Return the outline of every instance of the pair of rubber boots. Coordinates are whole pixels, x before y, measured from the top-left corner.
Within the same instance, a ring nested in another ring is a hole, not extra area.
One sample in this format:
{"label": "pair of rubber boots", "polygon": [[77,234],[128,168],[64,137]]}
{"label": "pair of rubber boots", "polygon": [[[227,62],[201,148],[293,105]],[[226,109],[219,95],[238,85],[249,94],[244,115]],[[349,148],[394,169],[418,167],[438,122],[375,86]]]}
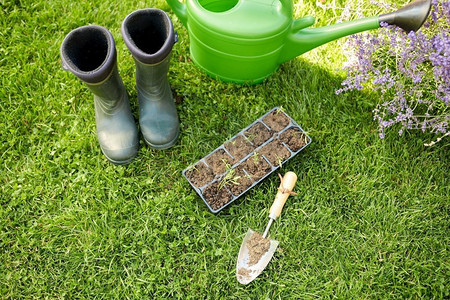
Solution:
{"label": "pair of rubber boots", "polygon": [[[139,133],[133,116],[130,109],[129,99],[117,67],[117,54],[112,34],[106,28],[95,25],[88,25],[76,29],[70,32],[63,41],[61,48],[62,65],[64,69],[71,72],[84,82],[94,95],[95,112],[98,140],[103,153],[113,164],[126,164],[130,162],[136,157],[139,147]],[[179,121],[177,112],[167,76],[172,48],[177,39],[171,20],[164,11],[157,9],[142,9],[134,12],[127,16],[123,22],[121,30],[124,41],[135,61],[136,71],[136,85],[139,104],[139,125],[145,142],[154,149],[166,149],[175,144],[179,134]]]}

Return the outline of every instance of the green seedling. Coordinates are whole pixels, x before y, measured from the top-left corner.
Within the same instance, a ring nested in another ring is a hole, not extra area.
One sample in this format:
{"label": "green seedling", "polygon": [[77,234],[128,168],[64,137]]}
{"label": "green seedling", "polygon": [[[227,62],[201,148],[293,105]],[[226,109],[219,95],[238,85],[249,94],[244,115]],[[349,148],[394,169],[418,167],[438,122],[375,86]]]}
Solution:
{"label": "green seedling", "polygon": [[284,108],[281,106],[275,110],[276,115],[277,114],[282,113],[284,112]]}
{"label": "green seedling", "polygon": [[307,142],[307,135],[304,133],[299,131],[295,131],[291,134],[295,137],[300,136],[299,138],[302,139],[303,144],[306,144]]}
{"label": "green seedling", "polygon": [[226,160],[226,158],[222,158],[221,160],[225,165],[227,169],[227,166],[230,166],[231,169],[230,163],[229,165],[227,158]]}
{"label": "green seedling", "polygon": [[[256,137],[256,135],[254,134],[250,134],[247,136],[245,136],[245,138],[248,142],[252,142]],[[245,133],[248,134],[248,133],[249,132]]]}
{"label": "green seedling", "polygon": [[259,153],[257,153],[255,152],[252,156],[254,164],[254,165],[258,165],[259,159]]}
{"label": "green seedling", "polygon": [[277,155],[276,154],[276,159],[278,164],[281,169],[282,167],[283,158]]}
{"label": "green seedling", "polygon": [[239,178],[240,180],[241,176],[235,176],[236,172],[237,171],[230,166],[232,165],[226,164],[226,170],[227,170],[226,174],[219,183],[218,185],[218,189],[220,190],[225,186],[231,184],[235,185],[239,185]]}
{"label": "green seedling", "polygon": [[301,134],[303,139],[303,143],[306,145],[308,141],[307,136],[307,134],[305,133],[299,133]]}
{"label": "green seedling", "polygon": [[191,165],[193,166],[189,166],[187,170],[187,172],[195,172],[199,173],[200,172],[198,168],[197,169],[197,165]]}

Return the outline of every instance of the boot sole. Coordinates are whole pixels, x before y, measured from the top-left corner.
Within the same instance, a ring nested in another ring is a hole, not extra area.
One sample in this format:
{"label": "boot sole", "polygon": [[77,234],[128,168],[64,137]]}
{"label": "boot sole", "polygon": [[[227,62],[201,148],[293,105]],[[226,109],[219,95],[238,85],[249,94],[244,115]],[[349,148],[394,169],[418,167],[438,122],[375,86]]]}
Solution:
{"label": "boot sole", "polygon": [[162,145],[155,145],[151,143],[143,136],[143,138],[146,143],[150,148],[158,150],[162,150],[167,149],[173,146],[177,142],[179,135],[179,129],[174,139],[167,143]]}
{"label": "boot sole", "polygon": [[107,160],[115,165],[125,165],[131,163],[137,156],[137,154],[134,156],[126,160],[120,161],[114,160],[109,157],[104,153],[103,149],[101,149],[101,150],[103,154],[107,159]]}
{"label": "boot sole", "polygon": [[111,159],[105,155],[105,156],[108,160],[109,161],[115,165],[125,165],[130,163],[136,158],[134,157],[124,161],[116,161]]}

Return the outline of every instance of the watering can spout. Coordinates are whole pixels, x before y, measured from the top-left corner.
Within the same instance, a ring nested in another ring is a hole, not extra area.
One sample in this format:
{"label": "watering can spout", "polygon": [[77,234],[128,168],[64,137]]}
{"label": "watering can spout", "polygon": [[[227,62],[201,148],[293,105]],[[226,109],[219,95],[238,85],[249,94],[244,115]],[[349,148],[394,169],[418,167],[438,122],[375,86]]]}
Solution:
{"label": "watering can spout", "polygon": [[182,3],[178,0],[166,0],[166,1],[172,9],[176,15],[179,19],[182,24],[186,27],[187,25],[187,12],[186,5]]}
{"label": "watering can spout", "polygon": [[389,13],[385,14],[379,16],[379,21],[380,23],[384,22],[391,25],[395,25],[399,27],[408,32],[412,31],[416,31],[422,26],[426,19],[430,11],[431,7],[431,0],[417,0],[413,2],[394,12]]}
{"label": "watering can spout", "polygon": [[280,63],[288,61],[304,53],[324,44],[342,37],[367,30],[379,28],[380,26],[378,19],[378,16],[372,17],[321,27],[313,28],[307,28],[295,31],[291,31],[287,38],[280,57]]}
{"label": "watering can spout", "polygon": [[291,32],[288,36],[280,57],[280,64],[298,56],[321,45],[345,36],[368,30],[379,28],[382,22],[399,27],[408,32],[417,30],[421,27],[428,15],[431,7],[431,0],[417,0],[394,12],[382,15],[360,19],[318,28],[306,28],[314,23],[313,19],[302,18],[293,22]]}

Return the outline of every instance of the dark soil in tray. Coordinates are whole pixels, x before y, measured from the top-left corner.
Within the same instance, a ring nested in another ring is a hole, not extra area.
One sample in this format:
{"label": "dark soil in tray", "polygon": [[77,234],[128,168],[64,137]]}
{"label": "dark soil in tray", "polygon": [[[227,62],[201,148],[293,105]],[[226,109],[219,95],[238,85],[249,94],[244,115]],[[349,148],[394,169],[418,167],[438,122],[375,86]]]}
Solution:
{"label": "dark soil in tray", "polygon": [[262,156],[256,153],[245,160],[242,164],[242,168],[244,168],[250,177],[255,181],[259,180],[259,179],[270,172],[272,168]]}
{"label": "dark soil in tray", "polygon": [[221,187],[219,183],[214,183],[207,187],[206,187],[204,191],[203,190],[203,195],[206,201],[208,202],[212,209],[216,210],[228,203],[233,198],[232,194],[228,191],[226,187],[222,185]]}
{"label": "dark soil in tray", "polygon": [[281,166],[285,162],[299,152],[310,140],[299,126],[286,114],[278,108],[274,108],[265,115],[254,122],[199,161],[192,167],[188,168],[182,172],[212,212],[217,212],[239,197],[265,177]]}
{"label": "dark soil in tray", "polygon": [[297,151],[307,144],[308,139],[306,135],[297,128],[296,127],[292,127],[283,132],[279,137],[281,141],[285,143],[289,148],[291,151],[295,152]]}
{"label": "dark soil in tray", "polygon": [[265,156],[270,163],[274,166],[281,165],[282,161],[283,162],[291,156],[291,154],[287,148],[283,145],[279,139],[275,139],[270,142],[264,146],[263,146],[259,152],[260,154]]}
{"label": "dark soil in tray", "polygon": [[236,161],[238,161],[245,157],[248,154],[253,151],[254,147],[253,146],[249,141],[248,139],[241,135],[238,135],[237,137],[230,141],[225,144],[224,146],[229,153],[234,157]]}
{"label": "dark soil in tray", "polygon": [[227,186],[231,192],[234,196],[238,196],[242,193],[246,191],[253,183],[253,181],[250,176],[249,176],[243,171],[242,167],[238,167],[240,168],[235,169],[234,180],[227,185]]}
{"label": "dark soil in tray", "polygon": [[269,126],[271,130],[278,132],[285,128],[290,122],[290,119],[281,111],[277,109],[273,111],[263,118],[263,122]]}
{"label": "dark soil in tray", "polygon": [[260,122],[257,122],[246,131],[245,130],[244,134],[247,138],[254,146],[254,147],[258,147],[271,138],[272,135],[270,130]]}
{"label": "dark soil in tray", "polygon": [[206,163],[209,165],[212,170],[214,174],[220,174],[225,172],[226,170],[227,165],[229,166],[233,165],[234,159],[229,155],[223,149],[219,149],[215,151],[215,152],[205,159]]}
{"label": "dark soil in tray", "polygon": [[199,162],[193,167],[186,171],[185,176],[190,179],[188,180],[192,183],[191,184],[198,188],[199,188],[205,185],[210,182],[214,179],[214,174],[210,168],[206,166],[203,162]]}

